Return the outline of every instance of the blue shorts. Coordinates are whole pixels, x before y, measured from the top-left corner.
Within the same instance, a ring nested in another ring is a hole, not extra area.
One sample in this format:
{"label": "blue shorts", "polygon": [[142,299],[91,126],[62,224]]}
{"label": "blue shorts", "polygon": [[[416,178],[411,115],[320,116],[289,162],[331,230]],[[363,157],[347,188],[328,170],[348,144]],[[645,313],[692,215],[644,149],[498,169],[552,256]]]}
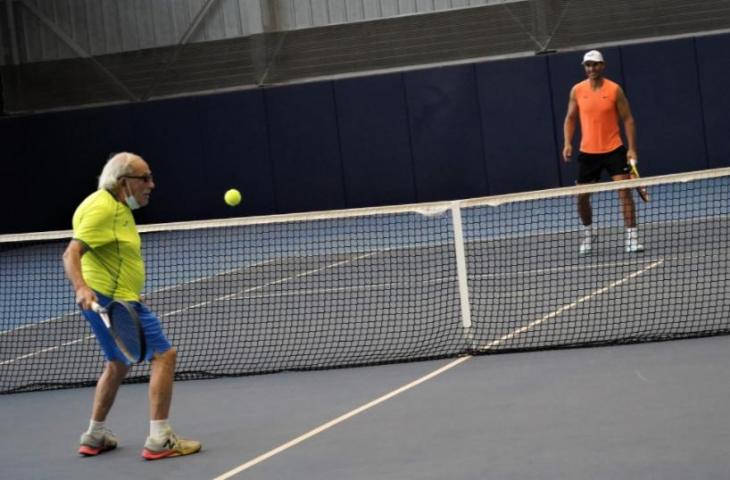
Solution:
{"label": "blue shorts", "polygon": [[[140,302],[129,302],[138,314],[143,330],[145,336],[147,351],[144,359],[148,361],[153,358],[154,354],[160,354],[170,349],[171,345],[163,332],[161,324],[158,318],[147,306]],[[120,361],[126,364],[130,364],[118,348],[100,316],[95,312],[91,310],[82,310],[82,313],[89,323],[103,351],[107,361]],[[113,300],[103,295],[96,291],[98,302],[101,306],[105,306]]]}

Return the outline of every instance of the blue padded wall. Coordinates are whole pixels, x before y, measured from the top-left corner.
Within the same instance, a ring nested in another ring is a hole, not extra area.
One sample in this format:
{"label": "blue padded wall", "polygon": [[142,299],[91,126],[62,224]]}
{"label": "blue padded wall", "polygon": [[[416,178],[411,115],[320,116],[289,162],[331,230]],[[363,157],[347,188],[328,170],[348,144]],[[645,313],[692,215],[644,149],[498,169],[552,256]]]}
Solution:
{"label": "blue padded wall", "polygon": [[560,186],[558,158],[554,138],[553,117],[546,56],[525,59],[483,63],[476,67],[482,122],[482,127],[487,176],[490,194],[495,194],[544,189]]}
{"label": "blue padded wall", "polygon": [[670,41],[633,45],[621,48],[626,88],[637,124],[640,166],[643,175],[656,175],[703,169],[708,167],[704,136],[704,128],[694,43],[693,38]]}
{"label": "blue padded wall", "polygon": [[728,86],[730,79],[730,33],[725,35],[702,37],[696,39],[696,46],[699,71],[700,83],[708,159],[708,167],[713,168],[730,166],[730,90]]}
{"label": "blue padded wall", "polygon": [[[552,55],[548,57],[549,62],[550,82],[552,92],[554,127],[559,167],[560,182],[561,186],[571,186],[575,184],[577,174],[576,159],[578,153],[581,133],[579,123],[577,123],[573,144],[573,159],[568,163],[562,162],[562,153],[564,145],[564,136],[563,129],[570,91],[574,85],[586,79],[585,70],[581,63],[585,51],[579,51]],[[623,86],[625,91],[622,66],[618,48],[600,48],[606,63],[604,75]],[[631,103],[630,93],[626,92],[630,102]],[[641,155],[641,147],[638,154]]]}
{"label": "blue padded wall", "polygon": [[[44,188],[43,201],[51,203],[49,187],[34,176],[42,174],[34,162],[29,161],[25,153],[25,137],[27,117],[0,119],[0,155],[3,170],[2,181],[3,186],[0,190],[0,204],[13,207],[7,208],[0,221],[0,233],[16,233],[35,230],[39,230],[36,225],[43,225],[36,217],[39,208],[35,205],[36,199],[28,197],[27,190],[34,191],[39,188]],[[54,227],[40,227],[46,231]],[[22,185],[26,186],[21,190]]]}
{"label": "blue padded wall", "polygon": [[[65,113],[51,113],[26,118],[23,140],[24,145],[23,152],[25,160],[18,167],[18,179],[31,180],[36,175],[46,184],[35,186],[30,190],[43,192],[43,198],[18,191],[18,198],[24,198],[23,211],[24,221],[30,222],[34,219],[45,220],[44,230],[67,229],[71,227],[71,217],[82,192],[90,193],[96,188],[88,188],[93,182],[92,171],[84,171],[85,167],[81,162],[75,162],[67,149],[73,146],[65,140],[73,133],[74,128]],[[82,186],[82,191],[74,191],[73,186]]]}
{"label": "blue padded wall", "polygon": [[[275,204],[273,171],[269,155],[266,123],[261,120],[266,118],[263,93],[260,89],[247,91],[199,97],[196,106],[199,110],[199,127],[201,131],[204,172],[199,176],[205,183],[202,195],[196,197],[196,201],[204,202],[205,214],[208,218],[271,214],[276,212]],[[228,207],[223,200],[223,193],[230,188],[237,188],[243,195],[243,202],[235,207]]]}
{"label": "blue padded wall", "polygon": [[269,147],[274,171],[277,212],[300,212],[344,208],[346,205],[332,82],[322,82],[267,89],[265,93],[269,131]]}
{"label": "blue padded wall", "polygon": [[481,122],[476,93],[476,81],[473,64],[404,73],[405,77],[416,184],[416,196],[419,201],[430,201],[463,198],[486,195],[488,191],[480,126]]}
{"label": "blue padded wall", "polygon": [[[69,156],[69,163],[64,168],[66,172],[62,178],[69,178],[75,170],[77,178],[71,181],[68,190],[71,208],[75,209],[79,202],[97,188],[99,175],[105,162],[111,152],[121,151],[129,144],[132,133],[130,126],[130,108],[126,104],[104,108],[100,108],[72,111],[63,115],[64,121],[70,125],[65,128],[68,134],[67,138],[59,139],[60,148],[65,149]],[[63,228],[69,228],[71,224],[71,217]],[[83,130],[76,127],[83,124]]]}
{"label": "blue padded wall", "polygon": [[344,175],[344,181],[348,207],[361,207],[415,202],[416,198],[407,109],[402,74],[391,74],[342,80],[334,82]]}
{"label": "blue padded wall", "polygon": [[[0,224],[0,233],[69,228],[72,211],[83,197],[95,189],[97,177],[109,153],[124,150],[138,152],[150,162],[158,184],[150,206],[138,212],[140,223],[318,210],[462,198],[574,184],[576,163],[562,164],[563,124],[570,87],[585,78],[580,51],[544,56],[435,68],[392,74],[116,106],[112,106],[0,119],[0,152],[7,177],[0,201],[21,206]],[[607,61],[606,76],[624,86],[637,122],[639,156],[644,176],[730,165],[730,90],[725,87],[730,81],[730,35],[726,34],[601,49]],[[225,207],[221,194],[231,186],[241,190],[245,201],[237,208]],[[27,195],[28,191],[48,193],[38,198]],[[580,131],[575,136],[576,153]]]}
{"label": "blue padded wall", "polygon": [[210,181],[209,175],[214,171],[204,162],[200,160],[204,158],[202,138],[197,100],[193,97],[142,103],[132,105],[132,125],[133,137],[128,150],[139,154],[147,160],[154,175],[156,187],[152,195],[149,206],[139,210],[135,215],[139,223],[149,223],[165,221],[177,221],[204,217],[208,197],[215,194],[206,188]]}
{"label": "blue padded wall", "polygon": [[28,182],[15,185],[11,188],[43,192],[42,197],[30,196],[24,191],[20,192],[25,201],[20,228],[15,231],[69,229],[73,212],[82,199],[96,189],[98,176],[110,151],[118,150],[129,143],[130,135],[128,119],[128,106],[115,106],[45,114],[27,117],[21,121],[23,127],[14,142],[23,143],[23,157],[16,173],[18,178]]}

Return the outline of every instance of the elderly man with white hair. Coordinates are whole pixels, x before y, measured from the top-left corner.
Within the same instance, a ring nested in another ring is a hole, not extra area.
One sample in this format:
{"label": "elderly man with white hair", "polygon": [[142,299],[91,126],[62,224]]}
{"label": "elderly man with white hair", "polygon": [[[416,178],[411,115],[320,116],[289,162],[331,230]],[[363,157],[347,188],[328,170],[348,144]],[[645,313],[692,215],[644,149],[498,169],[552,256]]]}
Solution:
{"label": "elderly man with white hair", "polygon": [[98,190],[83,200],[73,215],[73,237],[63,255],[64,268],[75,292],[76,300],[93,331],[105,356],[105,368],[97,383],[89,428],[81,437],[79,453],[85,456],[92,456],[116,448],[117,440],[105,423],[119,388],[129,369],[129,363],[119,350],[98,313],[91,308],[94,301],[104,306],[113,300],[122,300],[130,303],[137,313],[141,322],[147,347],[146,360],[151,361],[151,373],[149,385],[150,432],[142,451],[143,458],[151,460],[197,453],[201,448],[200,442],[177,437],[168,422],[177,353],[165,336],[159,318],[140,300],[146,272],[141,252],[141,242],[132,211],[148,204],[151,193],[155,186],[149,166],[140,156],[126,152],[113,155],[105,165],[99,179]]}

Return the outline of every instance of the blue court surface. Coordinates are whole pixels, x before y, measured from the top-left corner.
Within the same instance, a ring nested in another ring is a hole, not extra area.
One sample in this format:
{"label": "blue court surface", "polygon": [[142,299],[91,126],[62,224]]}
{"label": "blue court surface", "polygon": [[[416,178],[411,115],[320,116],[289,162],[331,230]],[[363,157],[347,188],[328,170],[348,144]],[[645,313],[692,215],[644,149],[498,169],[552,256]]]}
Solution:
{"label": "blue court surface", "polygon": [[89,388],[6,395],[0,404],[3,432],[0,442],[0,477],[10,479],[112,478],[159,479],[419,479],[597,479],[730,479],[730,416],[726,413],[730,391],[730,336],[655,343],[483,356],[359,368],[182,382],[177,382],[171,420],[180,434],[203,441],[201,454],[147,463],[138,455],[147,432],[146,385],[123,385],[108,422],[120,439],[120,448],[91,459],[76,455],[78,436],[87,424],[93,391]]}
{"label": "blue court surface", "polygon": [[[139,455],[148,430],[147,384],[123,385],[107,423],[120,439],[120,448],[95,458],[82,458],[75,452],[91,411],[92,387],[1,396],[0,479],[116,478],[155,479],[490,479],[501,480],[730,479],[730,417],[725,410],[730,391],[730,336],[711,336],[730,332],[728,283],[730,221],[726,179],[712,181],[696,196],[685,186],[652,189],[653,203],[641,206],[641,235],[647,251],[637,254],[623,252],[623,227],[613,191],[601,198],[593,253],[587,257],[576,255],[579,238],[572,197],[526,205],[464,207],[458,222],[450,211],[380,215],[376,217],[147,234],[144,241],[149,270],[147,299],[180,352],[177,373],[184,381],[176,382],[171,422],[180,435],[202,441],[201,454],[147,463]],[[69,385],[91,385],[103,366],[97,345],[76,309],[59,261],[65,241],[46,245],[9,245],[0,250],[0,267],[12,280],[0,294],[0,379],[5,392]],[[135,366],[129,374],[144,381],[147,367]],[[592,349],[526,350],[593,345]],[[625,345],[621,343],[659,339],[671,341]]]}

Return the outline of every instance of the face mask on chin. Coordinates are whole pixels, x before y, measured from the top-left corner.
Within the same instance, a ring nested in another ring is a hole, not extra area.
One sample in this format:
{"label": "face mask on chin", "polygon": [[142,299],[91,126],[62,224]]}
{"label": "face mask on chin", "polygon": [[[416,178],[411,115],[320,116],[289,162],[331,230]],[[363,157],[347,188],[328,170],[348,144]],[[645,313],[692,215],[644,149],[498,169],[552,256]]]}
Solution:
{"label": "face mask on chin", "polygon": [[130,195],[125,197],[125,202],[130,209],[133,210],[139,209],[141,206],[137,201],[135,197]]}
{"label": "face mask on chin", "polygon": [[141,206],[138,202],[136,198],[132,195],[125,192],[125,202],[130,209],[133,210],[139,209]]}

